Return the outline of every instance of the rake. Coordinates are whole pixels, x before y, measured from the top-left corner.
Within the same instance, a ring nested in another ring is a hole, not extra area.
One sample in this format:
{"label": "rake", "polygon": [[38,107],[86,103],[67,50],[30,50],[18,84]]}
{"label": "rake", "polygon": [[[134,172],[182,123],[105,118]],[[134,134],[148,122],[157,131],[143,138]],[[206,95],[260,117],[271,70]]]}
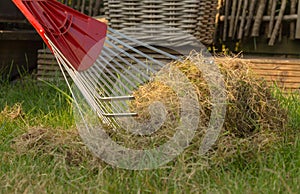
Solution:
{"label": "rake", "polygon": [[[63,73],[66,71],[80,91],[82,95],[89,105],[98,115],[104,123],[108,124],[117,125],[114,118],[136,116],[137,114],[129,111],[127,105],[129,100],[133,100],[132,91],[136,89],[142,84],[150,80],[166,63],[166,61],[175,60],[179,58],[163,50],[127,36],[125,34],[108,27],[105,23],[99,21],[94,18],[85,15],[55,0],[12,0],[31,23],[54,54]],[[148,53],[153,53],[165,60],[159,60]],[[67,75],[64,75],[72,93],[72,88],[68,80]]]}

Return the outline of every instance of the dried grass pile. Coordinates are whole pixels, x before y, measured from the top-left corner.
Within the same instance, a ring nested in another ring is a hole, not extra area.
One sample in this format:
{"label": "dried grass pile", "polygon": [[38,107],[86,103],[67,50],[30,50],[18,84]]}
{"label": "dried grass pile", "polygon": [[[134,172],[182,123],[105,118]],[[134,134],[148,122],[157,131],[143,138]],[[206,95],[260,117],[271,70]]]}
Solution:
{"label": "dried grass pile", "polygon": [[15,104],[14,106],[10,107],[6,105],[2,111],[0,113],[0,123],[4,123],[4,122],[9,120],[10,121],[18,118],[23,116],[22,113],[23,115],[22,111],[22,107],[21,104]]}
{"label": "dried grass pile", "polygon": [[11,146],[15,151],[16,154],[21,155],[30,155],[33,157],[50,157],[54,160],[58,162],[62,162],[69,166],[80,166],[86,163],[92,166],[96,166],[100,164],[100,160],[94,157],[82,142],[76,129],[69,130],[48,128],[44,127],[33,127],[28,129],[25,133],[15,138],[14,139]]}
{"label": "dried grass pile", "polygon": [[[223,76],[227,95],[227,107],[225,121],[217,144],[214,150],[217,151],[219,156],[234,154],[239,146],[243,146],[242,151],[248,152],[254,149],[261,149],[269,146],[281,137],[280,133],[284,132],[287,115],[286,111],[280,106],[280,102],[272,96],[271,88],[267,85],[265,81],[255,76],[249,68],[249,64],[243,60],[237,58],[223,57],[216,57],[215,62],[218,66]],[[165,122],[161,129],[155,133],[156,137],[167,139],[171,137],[178,123],[180,115],[180,104],[177,95],[172,89],[162,82],[158,81],[152,81],[147,84],[142,86],[134,93],[135,100],[130,104],[132,111],[139,113],[137,119],[142,122],[151,118],[147,107],[153,103],[158,101],[162,102],[165,106],[167,114]],[[208,124],[211,115],[212,103],[209,87],[203,74],[191,61],[189,56],[184,62],[174,62],[169,66],[179,69],[188,79],[192,83],[197,94],[200,110],[200,121],[194,143],[199,146],[202,137]],[[167,72],[164,76],[170,76]],[[199,55],[195,58],[202,58]],[[142,144],[146,142],[138,142]]]}
{"label": "dried grass pile", "polygon": [[281,107],[279,100],[272,95],[272,89],[262,78],[258,78],[251,70],[248,63],[243,60],[235,58],[216,58],[216,62],[219,66],[225,80],[228,99],[228,106],[224,125],[226,131],[230,131],[237,136],[242,137],[246,137],[254,133],[262,130],[266,131],[269,130],[271,131],[284,130],[287,118],[287,111]]}

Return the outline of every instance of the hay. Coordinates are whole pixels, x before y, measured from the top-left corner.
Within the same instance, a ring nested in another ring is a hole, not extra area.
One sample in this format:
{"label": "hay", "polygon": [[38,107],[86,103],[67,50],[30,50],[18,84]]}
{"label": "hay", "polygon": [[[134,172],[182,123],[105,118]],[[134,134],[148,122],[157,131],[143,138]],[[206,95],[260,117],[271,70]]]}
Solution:
{"label": "hay", "polygon": [[[272,96],[271,88],[267,85],[265,81],[256,77],[249,68],[249,64],[243,60],[236,58],[215,58],[215,61],[224,77],[227,93],[227,108],[226,119],[224,125],[225,130],[230,132],[239,137],[246,137],[251,135],[257,130],[274,130],[283,129],[287,116],[286,112],[280,105],[279,101]],[[154,102],[159,101],[163,102],[168,109],[168,117],[173,121],[179,113],[174,113],[180,109],[176,95],[170,88],[163,83],[154,81],[142,86],[136,91],[134,93],[135,100],[131,104],[131,109],[139,114],[138,119],[143,120],[149,119],[147,107]],[[189,80],[195,87],[197,93],[200,106],[205,111],[202,111],[203,120],[208,121],[210,114],[212,104],[207,84],[204,79],[201,71],[189,60],[185,60],[184,62],[175,62],[170,65],[175,66],[185,74]]]}
{"label": "hay", "polygon": [[248,63],[241,59],[235,58],[216,58],[216,63],[219,64],[220,69],[224,77],[228,94],[228,106],[224,126],[226,131],[230,131],[235,135],[239,137],[248,137],[259,131],[273,131],[284,130],[287,117],[287,112],[280,106],[280,102],[272,95],[272,90],[262,78],[258,78],[251,70]]}
{"label": "hay", "polygon": [[11,107],[10,107],[6,105],[2,111],[0,113],[1,118],[8,120],[14,120],[18,118],[23,117],[22,106],[22,105],[18,103],[16,104]]}
{"label": "hay", "polygon": [[[246,152],[252,149],[261,150],[276,142],[281,137],[281,133],[285,131],[285,125],[287,118],[287,113],[280,105],[279,101],[272,96],[272,91],[265,81],[256,77],[249,68],[249,64],[243,60],[237,58],[223,57],[216,57],[215,62],[218,66],[223,76],[227,92],[227,111],[222,131],[217,144],[214,150],[220,155],[234,155],[238,147],[243,144],[242,149]],[[135,101],[130,102],[131,111],[139,113],[137,118],[140,122],[147,121],[150,117],[147,107],[151,104],[158,101],[162,102],[165,106],[167,114],[165,124],[154,134],[158,137],[167,140],[171,135],[176,127],[180,116],[180,105],[178,102],[178,98],[172,89],[167,86],[163,83],[158,81],[152,81],[147,84],[142,86],[134,92]],[[191,61],[189,56],[185,61],[181,62],[176,61],[170,64],[170,66],[179,69],[189,80],[194,86],[198,96],[199,106],[201,107],[200,122],[196,136],[193,143],[199,146],[203,135],[208,124],[211,113],[212,103],[208,86],[202,73]],[[135,143],[146,143],[136,141]]]}
{"label": "hay", "polygon": [[69,166],[80,166],[88,163],[88,165],[96,166],[100,164],[100,160],[94,157],[82,142],[80,138],[76,129],[70,130],[57,129],[42,127],[32,127],[27,130],[21,135],[14,138],[11,146],[15,151],[16,154],[21,155],[30,155],[33,157],[50,157],[54,160],[58,162],[62,162]]}

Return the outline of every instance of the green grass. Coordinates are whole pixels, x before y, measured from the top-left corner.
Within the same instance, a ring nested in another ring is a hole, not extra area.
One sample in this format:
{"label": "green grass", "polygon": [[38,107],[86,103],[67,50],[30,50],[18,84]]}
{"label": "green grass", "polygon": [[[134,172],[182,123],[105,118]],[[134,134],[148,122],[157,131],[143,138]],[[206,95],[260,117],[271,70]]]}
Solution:
{"label": "green grass", "polygon": [[[74,124],[73,123],[71,101],[68,97],[68,93],[65,94],[46,84],[42,82],[37,82],[29,78],[24,77],[23,79],[15,83],[10,84],[6,84],[0,85],[1,89],[0,94],[0,110],[3,110],[5,106],[11,107],[16,104],[21,104],[24,114],[25,119],[24,124],[32,126],[37,125],[43,125],[55,127],[62,126],[60,127],[67,128]],[[60,87],[65,91],[68,91],[66,86],[63,83]]]}
{"label": "green grass", "polygon": [[[211,163],[205,164],[203,159],[198,156],[191,156],[187,153],[183,153],[177,159],[160,169],[145,171],[133,171],[114,168],[92,157],[88,151],[81,142],[77,135],[72,112],[71,102],[67,95],[42,82],[38,83],[29,78],[23,78],[23,80],[13,83],[2,83],[0,93],[0,113],[7,106],[12,113],[14,105],[19,104],[23,111],[15,118],[11,118],[6,114],[0,114],[0,193],[41,193],[45,192],[54,193],[165,193],[298,193],[300,188],[300,98],[296,95],[284,96],[277,92],[277,96],[285,107],[289,110],[289,124],[293,130],[266,152],[254,152],[251,156],[238,154],[228,162]],[[16,146],[16,141],[23,133],[35,127],[45,128],[49,129],[48,136],[39,144],[25,149],[21,146]],[[62,84],[59,88],[69,94],[67,87]]]}

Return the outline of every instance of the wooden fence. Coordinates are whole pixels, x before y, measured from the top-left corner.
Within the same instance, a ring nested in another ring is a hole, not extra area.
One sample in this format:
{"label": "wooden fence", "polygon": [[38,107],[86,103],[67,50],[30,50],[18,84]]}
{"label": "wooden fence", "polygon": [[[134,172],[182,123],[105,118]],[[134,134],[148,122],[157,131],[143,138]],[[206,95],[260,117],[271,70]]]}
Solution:
{"label": "wooden fence", "polygon": [[266,37],[268,40],[268,45],[273,46],[276,42],[281,40],[283,36],[289,36],[290,40],[300,39],[300,5],[299,0],[221,0],[220,19],[220,36],[223,41],[236,40],[241,40],[250,37]]}

